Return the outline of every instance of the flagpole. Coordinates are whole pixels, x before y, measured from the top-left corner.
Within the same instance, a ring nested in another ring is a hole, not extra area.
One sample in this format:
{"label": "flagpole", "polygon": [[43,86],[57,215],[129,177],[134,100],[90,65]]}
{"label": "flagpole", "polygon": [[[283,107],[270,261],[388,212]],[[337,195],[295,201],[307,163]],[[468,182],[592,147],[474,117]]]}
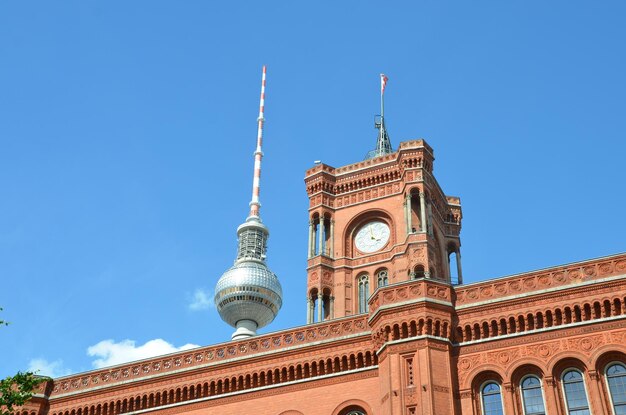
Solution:
{"label": "flagpole", "polygon": [[380,115],[375,116],[375,128],[379,130],[377,141],[375,149],[368,152],[366,159],[369,159],[383,155],[392,153],[393,151],[385,126],[384,117],[384,92],[388,78],[385,74],[381,73],[380,76],[380,91],[381,95],[380,100],[381,110]]}
{"label": "flagpole", "polygon": [[381,73],[381,122],[384,122],[384,97],[383,80],[383,76]]}
{"label": "flagpole", "polygon": [[382,154],[384,150],[383,148],[384,144],[384,138],[386,134],[384,116],[384,92],[386,81],[386,76],[382,73],[380,74],[381,86],[381,120],[380,133],[382,140],[378,143],[379,147],[377,150],[379,154],[378,155]]}

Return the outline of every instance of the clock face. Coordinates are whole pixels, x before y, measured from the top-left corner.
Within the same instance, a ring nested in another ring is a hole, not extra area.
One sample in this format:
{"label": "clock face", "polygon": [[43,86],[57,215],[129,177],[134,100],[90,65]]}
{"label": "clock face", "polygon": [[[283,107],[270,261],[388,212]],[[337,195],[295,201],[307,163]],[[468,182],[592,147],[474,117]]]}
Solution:
{"label": "clock face", "polygon": [[380,221],[374,221],[367,223],[360,228],[356,234],[355,243],[359,251],[366,253],[371,253],[379,250],[387,244],[390,236],[390,230],[387,224]]}

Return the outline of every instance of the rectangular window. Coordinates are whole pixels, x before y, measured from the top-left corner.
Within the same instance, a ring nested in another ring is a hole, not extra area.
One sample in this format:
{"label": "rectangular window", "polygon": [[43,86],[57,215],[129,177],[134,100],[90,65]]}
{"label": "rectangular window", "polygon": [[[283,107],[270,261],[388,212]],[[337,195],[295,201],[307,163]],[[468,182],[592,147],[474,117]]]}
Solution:
{"label": "rectangular window", "polygon": [[413,358],[405,358],[405,365],[406,381],[406,385],[409,386],[413,386],[415,385],[414,380]]}

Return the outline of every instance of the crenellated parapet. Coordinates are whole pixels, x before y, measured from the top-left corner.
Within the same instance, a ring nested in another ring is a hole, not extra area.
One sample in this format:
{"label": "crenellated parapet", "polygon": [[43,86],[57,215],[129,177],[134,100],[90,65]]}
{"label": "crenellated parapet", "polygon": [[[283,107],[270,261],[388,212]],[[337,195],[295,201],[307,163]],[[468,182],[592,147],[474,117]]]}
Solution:
{"label": "crenellated parapet", "polygon": [[460,198],[451,196],[451,208],[447,207],[447,199],[432,176],[434,156],[431,148],[423,139],[403,142],[397,152],[378,157],[338,168],[323,164],[307,170],[305,177],[306,189],[310,199],[310,208],[320,205],[331,207],[344,207],[406,191],[405,187],[412,182],[424,182],[437,193],[436,204],[435,208],[442,219],[456,223],[460,223]]}

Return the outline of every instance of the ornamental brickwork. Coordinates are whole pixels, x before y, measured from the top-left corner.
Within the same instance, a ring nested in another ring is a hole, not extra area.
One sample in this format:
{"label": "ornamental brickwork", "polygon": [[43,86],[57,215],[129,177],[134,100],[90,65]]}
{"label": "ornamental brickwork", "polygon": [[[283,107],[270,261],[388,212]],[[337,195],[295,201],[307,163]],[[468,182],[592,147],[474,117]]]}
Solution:
{"label": "ornamental brickwork", "polygon": [[307,274],[306,325],[291,329],[49,380],[20,412],[24,415],[212,414],[325,415],[398,415],[402,414],[459,415],[501,414],[518,415],[621,414],[626,405],[626,253],[470,284],[462,284],[460,228],[462,215],[460,198],[444,194],[433,175],[434,152],[423,139],[401,143],[397,152],[339,168],[320,164],[306,172],[305,182],[309,201],[309,234]]}

